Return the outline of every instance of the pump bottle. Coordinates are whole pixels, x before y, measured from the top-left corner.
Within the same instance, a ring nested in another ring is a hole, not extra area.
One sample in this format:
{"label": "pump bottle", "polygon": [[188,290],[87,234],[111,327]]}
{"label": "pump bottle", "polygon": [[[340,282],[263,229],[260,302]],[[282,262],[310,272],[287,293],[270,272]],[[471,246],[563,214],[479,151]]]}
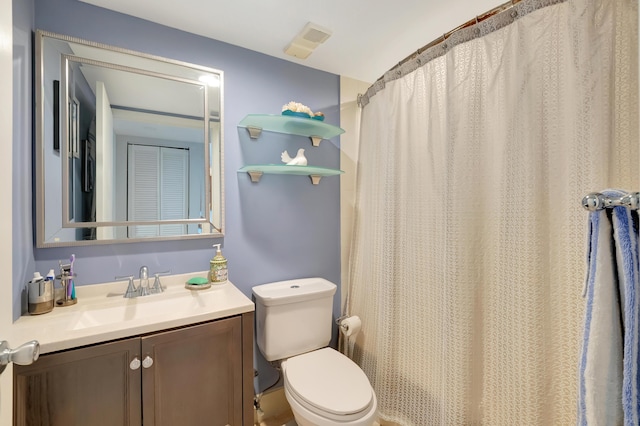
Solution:
{"label": "pump bottle", "polygon": [[213,247],[218,247],[215,256],[210,260],[209,281],[213,284],[221,284],[226,282],[228,277],[227,261],[225,257],[223,256],[220,248],[220,244],[214,244]]}

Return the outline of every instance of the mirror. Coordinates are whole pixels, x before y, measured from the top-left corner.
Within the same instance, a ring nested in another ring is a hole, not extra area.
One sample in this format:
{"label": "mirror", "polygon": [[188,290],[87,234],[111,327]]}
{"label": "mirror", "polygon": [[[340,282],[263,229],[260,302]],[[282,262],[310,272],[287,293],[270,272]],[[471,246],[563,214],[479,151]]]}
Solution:
{"label": "mirror", "polygon": [[223,174],[222,105],[223,73],[217,70],[38,30],[36,34],[36,229],[38,247],[51,247],[223,236]]}

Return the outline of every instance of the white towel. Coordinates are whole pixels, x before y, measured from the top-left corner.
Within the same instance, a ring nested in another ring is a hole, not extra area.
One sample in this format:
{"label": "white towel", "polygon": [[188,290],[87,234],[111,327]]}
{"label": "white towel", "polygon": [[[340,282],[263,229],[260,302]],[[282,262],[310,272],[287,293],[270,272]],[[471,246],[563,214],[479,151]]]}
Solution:
{"label": "white towel", "polygon": [[[640,402],[639,398],[638,357],[638,249],[637,212],[624,207],[591,212],[589,219],[588,268],[586,282],[586,302],[584,336],[579,368],[579,379],[578,424],[595,426],[604,425],[630,425],[638,425]],[[620,191],[609,190],[602,193],[607,196],[616,198],[626,194]]]}

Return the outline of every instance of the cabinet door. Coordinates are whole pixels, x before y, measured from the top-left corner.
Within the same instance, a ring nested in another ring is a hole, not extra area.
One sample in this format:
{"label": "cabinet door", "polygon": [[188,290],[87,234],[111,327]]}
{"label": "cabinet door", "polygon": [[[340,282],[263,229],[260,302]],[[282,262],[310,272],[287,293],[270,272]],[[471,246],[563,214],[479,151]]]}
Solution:
{"label": "cabinet door", "polygon": [[161,333],[142,338],[143,379],[143,416],[145,425],[166,426],[184,425],[237,426],[242,425],[242,324],[241,317],[234,317],[185,328]]}
{"label": "cabinet door", "polygon": [[14,370],[14,425],[19,426],[31,425],[100,426],[141,425],[140,397],[141,387],[141,379],[140,370],[131,370],[130,363],[139,353],[140,347],[139,338],[125,340],[41,356],[34,364],[26,366],[15,365]]}

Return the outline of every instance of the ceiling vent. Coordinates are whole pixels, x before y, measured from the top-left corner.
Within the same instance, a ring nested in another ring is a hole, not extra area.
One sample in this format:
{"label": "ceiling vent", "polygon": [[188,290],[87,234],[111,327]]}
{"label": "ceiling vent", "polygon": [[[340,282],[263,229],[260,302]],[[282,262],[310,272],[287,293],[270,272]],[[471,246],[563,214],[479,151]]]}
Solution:
{"label": "ceiling vent", "polygon": [[331,36],[331,31],[328,30],[310,22],[303,29],[298,36],[306,40],[315,43],[319,44],[324,42]]}
{"label": "ceiling vent", "polygon": [[331,31],[318,25],[309,22],[284,50],[286,54],[302,59],[307,58],[312,52],[316,48],[322,43],[326,41],[331,35]]}

